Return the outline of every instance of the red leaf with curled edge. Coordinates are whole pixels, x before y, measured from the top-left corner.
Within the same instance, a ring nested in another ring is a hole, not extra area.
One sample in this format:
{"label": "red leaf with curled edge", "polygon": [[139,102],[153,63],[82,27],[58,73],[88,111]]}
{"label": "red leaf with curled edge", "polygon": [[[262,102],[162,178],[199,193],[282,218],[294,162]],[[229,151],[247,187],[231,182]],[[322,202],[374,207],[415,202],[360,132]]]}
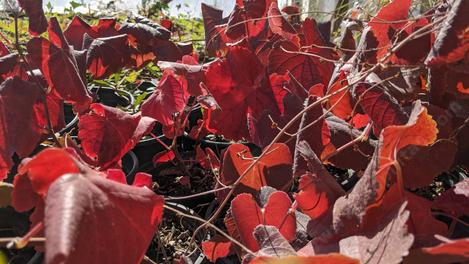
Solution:
{"label": "red leaf with curled edge", "polygon": [[302,30],[304,41],[303,39],[302,45],[305,46],[316,46],[323,47],[326,45],[317,26],[317,24],[315,20],[311,18],[307,18],[303,21],[302,26]]}
{"label": "red leaf with curled edge", "polygon": [[223,18],[223,11],[219,9],[213,7],[202,2],[201,7],[203,20],[205,31],[205,38],[206,48],[209,54],[210,55],[214,55],[216,51],[220,49],[224,45],[222,42],[222,34],[221,36],[222,30],[219,26],[226,23],[228,20]]}
{"label": "red leaf with curled edge", "polygon": [[379,135],[382,130],[383,129],[389,126],[396,125],[401,125],[405,124],[408,118],[405,112],[396,100],[396,99],[386,92],[383,87],[374,84],[366,83],[360,83],[354,87],[352,94],[358,104],[371,119],[373,122],[375,135]]}
{"label": "red leaf with curled edge", "polygon": [[139,114],[131,115],[121,110],[95,103],[91,105],[89,113],[80,116],[78,125],[79,129],[78,136],[81,142],[82,147],[87,156],[96,160],[101,169],[105,169],[117,162],[131,149],[138,143],[142,136],[149,133],[153,127],[154,120],[147,117],[143,117]]}
{"label": "red leaf with curled edge", "polygon": [[[241,180],[239,185],[235,188],[234,195],[245,192],[254,194],[264,186],[270,186],[280,190],[287,190],[292,183],[292,173],[291,169],[292,159],[289,149],[284,143],[275,143],[270,149]],[[254,161],[251,152],[247,146],[240,144],[233,144],[228,147],[224,153],[220,180],[223,184],[228,185],[232,184],[239,179],[239,178]],[[227,192],[218,192],[217,194],[220,198],[225,196]]]}
{"label": "red leaf with curled edge", "polygon": [[29,33],[34,36],[39,35],[47,30],[47,19],[44,14],[43,7],[43,0],[18,0],[19,5],[24,9],[26,13],[29,18]]}
{"label": "red leaf with curled edge", "polygon": [[[43,38],[35,38],[30,40],[27,44],[28,51],[32,62],[40,67],[44,77],[54,93],[55,93],[66,102],[74,104],[78,111],[81,112],[87,109],[92,100],[81,77],[74,57],[61,31],[60,27],[56,18],[51,18],[49,28],[49,35],[50,41]],[[62,74],[55,74],[59,72]]]}
{"label": "red leaf with curled edge", "polygon": [[342,150],[326,160],[325,159],[330,154],[351,141],[361,136],[363,132],[354,128],[343,120],[335,116],[330,116],[326,118],[329,135],[324,135],[324,137],[329,139],[329,143],[326,144],[321,154],[321,159],[326,162],[330,163],[339,168],[346,169],[352,169],[356,171],[362,171],[366,169],[376,147],[376,142],[372,140],[362,141],[356,142],[353,147]]}
{"label": "red leaf with curled edge", "polygon": [[197,61],[191,56],[185,55],[180,63],[179,62],[159,61],[157,66],[164,70],[169,69],[173,71],[178,75],[183,76],[187,81],[187,89],[189,93],[194,96],[205,95],[206,91],[200,87],[200,83],[205,80],[205,75],[203,71],[205,67],[204,65],[199,65]]}
{"label": "red leaf with curled edge", "polygon": [[47,253],[45,263],[90,263],[94,262],[103,263],[138,263],[142,260],[157,227],[163,216],[164,199],[146,188],[138,188],[122,184],[106,179],[92,171],[86,173],[74,174],[64,174],[51,185],[47,194],[44,220],[46,241],[45,246]]}
{"label": "red leaf with curled edge", "polygon": [[72,21],[68,25],[63,34],[67,40],[68,43],[73,46],[75,50],[83,50],[83,42],[85,33],[94,38],[99,38],[110,37],[118,35],[117,29],[118,27],[116,19],[108,19],[110,18],[99,19],[98,24],[91,26],[80,17],[75,15]]}
{"label": "red leaf with curled edge", "polygon": [[[431,50],[432,42],[432,35],[429,31],[425,34],[420,34],[419,37],[410,40],[406,43],[390,57],[393,64],[404,65],[411,65],[421,63],[423,62]],[[429,20],[427,18],[423,18],[418,20],[409,22],[403,28],[401,32],[397,37],[397,41],[402,41],[407,38],[411,34],[429,24]]]}
{"label": "red leaf with curled edge", "polygon": [[350,88],[343,91],[339,92],[338,91],[349,85],[346,77],[345,72],[341,71],[335,79],[334,77],[334,81],[328,89],[326,95],[330,95],[333,94],[326,103],[327,107],[333,114],[342,119],[347,120],[350,118],[353,113],[353,105],[351,96],[350,92]]}
{"label": "red leaf with curled edge", "polygon": [[247,124],[248,118],[257,118],[264,110],[269,109],[276,114],[278,111],[274,96],[266,78],[265,71],[263,66],[253,53],[244,47],[235,46],[227,48],[228,51],[225,58],[212,62],[205,73],[205,85],[221,108],[214,111],[209,111],[210,117],[207,123],[207,130],[222,134],[227,138],[236,140],[250,137]]}
{"label": "red leaf with curled edge", "polygon": [[18,212],[28,211],[35,207],[33,214],[29,217],[33,226],[37,223],[43,220],[44,210],[44,200],[50,185],[59,177],[67,173],[75,173],[80,171],[80,166],[67,152],[67,150],[55,148],[48,148],[30,159],[25,159],[19,167],[18,173],[14,178],[14,189],[12,195],[12,205]]}
{"label": "red leaf with curled edge", "polygon": [[323,168],[322,170],[310,172],[302,176],[301,177],[299,183],[299,192],[295,195],[295,199],[300,209],[314,220],[317,220],[322,217],[332,213],[333,205],[336,199],[345,193],[342,191],[338,192],[330,185],[325,177],[333,177]]}
{"label": "red leaf with curled edge", "polygon": [[469,259],[469,238],[463,238],[455,240],[449,240],[443,237],[438,237],[445,242],[443,242],[438,245],[431,247],[427,247],[416,249],[410,252],[409,256],[404,259],[404,263],[414,264],[425,263],[445,264],[448,263],[466,263]]}
{"label": "red leaf with curled edge", "polygon": [[444,192],[441,196],[436,198],[433,202],[432,208],[435,209],[441,210],[447,213],[456,217],[459,217],[463,215],[469,215],[469,207],[467,206],[469,203],[469,179],[466,179],[456,184],[454,187]]}
{"label": "red leaf with curled edge", "polygon": [[[39,65],[47,82],[54,92],[67,103],[71,103],[77,106],[80,110],[86,109],[91,102],[91,98],[88,93],[80,76],[77,68],[67,51],[60,49],[45,39],[41,38],[36,38],[28,41],[28,51],[32,56],[32,60]],[[54,74],[59,72],[62,74]]]}
{"label": "red leaf with curled edge", "polygon": [[120,35],[112,37],[94,39],[89,48],[88,47],[87,60],[87,67],[92,76],[97,79],[105,78],[116,72],[127,64],[130,57],[130,52],[126,35]]}
{"label": "red leaf with curled edge", "polygon": [[445,99],[445,93],[451,93],[459,97],[466,92],[465,88],[469,87],[469,79],[463,65],[467,64],[467,57],[465,57],[469,46],[468,22],[462,18],[463,14],[467,13],[469,9],[469,4],[465,1],[455,1],[451,5],[451,9],[449,11],[430,54],[427,58],[425,63],[430,67],[429,75],[430,87],[430,101],[435,104],[441,105],[446,107],[448,103]]}
{"label": "red leaf with curled edge", "polygon": [[377,231],[371,234],[351,236],[343,239],[339,241],[340,253],[352,257],[359,259],[361,263],[402,263],[403,257],[408,255],[409,251],[413,244],[414,240],[413,235],[408,233],[406,223],[409,218],[409,212],[405,210],[405,203],[389,216],[385,218],[392,218],[389,220],[380,218],[381,226],[384,221],[384,227]]}
{"label": "red leaf with curled edge", "polygon": [[32,83],[22,80],[17,77],[9,77],[0,86],[0,124],[2,124],[0,131],[0,180],[4,179],[13,164],[12,159],[13,154],[16,153],[21,157],[25,157],[31,153],[39,142],[41,137],[42,131],[37,125],[36,114],[34,111],[34,107],[37,103],[41,103],[41,89]]}
{"label": "red leaf with curled edge", "polygon": [[296,220],[294,211],[290,210],[292,205],[291,200],[285,192],[276,191],[269,195],[267,202],[261,209],[251,194],[242,193],[236,196],[231,203],[231,211],[237,230],[244,245],[253,251],[259,250],[259,247],[253,233],[255,229],[258,225],[269,225],[277,227],[282,235],[289,241],[295,240],[296,234]]}
{"label": "red leaf with curled edge", "polygon": [[19,174],[25,174],[29,179],[34,192],[44,199],[50,186],[56,179],[65,174],[70,173],[79,173],[81,170],[80,165],[66,150],[57,148],[49,148],[42,151],[19,167]]}
{"label": "red leaf with curled edge", "polygon": [[330,52],[326,52],[313,48],[306,50],[305,53],[301,53],[298,47],[290,41],[280,41],[275,43],[269,55],[269,64],[268,69],[270,73],[285,74],[289,72],[293,75],[295,79],[304,89],[308,89],[318,83],[328,84],[332,74],[334,65],[332,62],[324,61],[317,57],[332,58]]}
{"label": "red leaf with curled edge", "polygon": [[442,25],[443,25],[439,32],[431,52],[427,58],[426,64],[432,66],[439,66],[456,62],[465,58],[465,55],[469,49],[469,32],[467,29],[469,26],[469,21],[463,17],[469,10],[469,3],[466,1],[457,0],[452,3],[450,11]]}
{"label": "red leaf with curled edge", "polygon": [[235,248],[232,242],[226,238],[220,235],[216,235],[208,241],[206,241],[202,242],[202,249],[204,254],[207,258],[208,260],[212,262],[216,262],[217,259],[226,257],[230,255],[235,254]]}
{"label": "red leaf with curled edge", "polygon": [[354,232],[362,223],[363,218],[367,211],[373,208],[379,211],[385,205],[383,201],[383,196],[386,197],[386,190],[397,181],[393,163],[396,157],[395,153],[409,145],[426,146],[431,144],[437,139],[437,132],[436,123],[427,112],[426,108],[422,107],[419,100],[414,105],[412,112],[408,121],[405,125],[397,126],[390,126],[384,129],[381,133],[379,142],[372,159],[363,175],[350,193],[346,196],[339,198],[334,205],[333,222],[333,226],[337,233],[346,235],[347,233]]}
{"label": "red leaf with curled edge", "polygon": [[164,126],[174,126],[174,116],[181,115],[187,103],[189,96],[187,92],[187,81],[183,78],[174,74],[171,70],[165,70],[156,90],[141,106],[142,115],[154,118]]}
{"label": "red leaf with curled edge", "polygon": [[278,7],[278,6],[277,2],[272,2],[268,10],[267,16],[270,29],[274,34],[277,34],[293,42],[298,42],[299,40],[298,35],[296,31],[292,25],[283,17]]}
{"label": "red leaf with curled edge", "polygon": [[388,52],[391,47],[392,41],[393,39],[399,31],[401,29],[405,26],[412,0],[393,0],[392,2],[381,8],[377,15],[370,20],[369,25],[372,34],[373,34],[377,41],[376,49],[376,56],[372,61],[376,62],[376,59],[383,58]]}
{"label": "red leaf with curled edge", "polygon": [[124,23],[118,31],[120,35],[121,34],[128,34],[129,42],[141,52],[146,53],[152,51],[155,44],[157,40],[170,40],[171,32],[164,28],[156,24],[132,23]]}

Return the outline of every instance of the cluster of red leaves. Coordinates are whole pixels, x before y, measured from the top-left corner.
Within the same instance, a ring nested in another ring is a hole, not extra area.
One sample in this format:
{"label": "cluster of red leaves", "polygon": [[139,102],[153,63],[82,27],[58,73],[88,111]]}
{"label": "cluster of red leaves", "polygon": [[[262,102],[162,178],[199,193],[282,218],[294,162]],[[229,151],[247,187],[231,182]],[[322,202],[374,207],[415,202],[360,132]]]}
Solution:
{"label": "cluster of red leaves", "polygon": [[[460,14],[469,10],[469,5],[464,1],[456,1],[447,9],[447,15],[428,13],[417,19],[408,19],[411,0],[395,0],[381,9],[365,27],[358,43],[350,36],[356,51],[334,49],[323,39],[315,21],[309,18],[303,21],[283,18],[275,1],[238,1],[229,17],[223,18],[220,11],[206,5],[202,6],[206,32],[207,50],[220,58],[206,66],[206,75],[201,81],[217,103],[215,108],[208,108],[207,129],[233,139],[244,139],[269,147],[259,159],[253,158],[248,148],[238,144],[231,145],[223,155],[220,184],[236,184],[229,212],[225,218],[225,224],[231,236],[242,242],[254,255],[249,254],[220,236],[203,244],[204,251],[211,261],[235,253],[254,263],[311,263],[317,260],[332,263],[389,263],[435,261],[439,263],[468,260],[469,243],[467,239],[451,241],[437,237],[448,234],[448,226],[434,217],[434,210],[456,217],[468,215],[461,203],[468,203],[467,179],[432,202],[410,191],[430,185],[437,176],[457,164],[467,166],[467,126],[469,103],[466,96],[467,44],[469,24]],[[363,173],[356,185],[347,193],[323,166],[324,162]],[[278,140],[288,143],[269,145],[281,128],[288,124],[286,132],[296,136],[296,143],[283,134]],[[299,191],[291,197],[287,194],[295,179],[299,179],[297,187]],[[311,110],[304,112],[300,121],[291,121],[297,114],[310,105]],[[430,100],[421,102],[418,96],[419,92],[430,94]],[[445,25],[437,33],[431,18]],[[430,78],[429,91],[420,80]],[[225,199],[227,191],[218,192],[219,199]],[[356,139],[352,147],[343,149],[341,147]],[[378,139],[361,139],[362,133]],[[374,65],[373,72],[363,74]],[[373,130],[363,129],[368,124]],[[264,189],[265,185],[276,189]]]}
{"label": "cluster of red leaves", "polygon": [[[152,180],[145,174],[138,174],[133,186],[127,186],[119,162],[158,121],[169,138],[182,135],[187,124],[189,102],[197,102],[203,109],[203,118],[188,134],[196,140],[208,133],[223,135],[226,139],[251,141],[263,148],[262,157],[254,157],[248,147],[234,143],[224,151],[220,161],[212,151],[198,148],[196,158],[203,168],[220,170],[218,185],[235,187],[215,193],[221,202],[235,195],[224,221],[230,236],[241,242],[248,252],[220,235],[201,244],[205,254],[211,261],[236,253],[249,263],[389,263],[435,261],[446,263],[468,260],[469,239],[450,240],[441,237],[450,231],[445,223],[434,217],[434,211],[456,218],[466,215],[469,192],[467,179],[432,201],[416,195],[413,190],[430,185],[438,175],[456,165],[468,166],[469,113],[467,67],[469,22],[463,17],[469,10],[468,1],[459,0],[416,19],[408,19],[412,0],[395,0],[381,9],[362,29],[347,28],[342,47],[357,47],[357,51],[333,47],[313,19],[299,20],[294,7],[284,9],[285,18],[274,0],[237,1],[234,10],[224,19],[221,11],[202,3],[207,52],[216,59],[200,65],[190,46],[172,43],[169,29],[138,15],[122,25],[114,19],[102,19],[92,27],[76,16],[63,33],[56,18],[46,19],[38,1],[21,0],[20,4],[29,18],[31,39],[27,44],[27,56],[12,54],[5,45],[0,45],[0,180],[5,179],[13,164],[11,156],[27,157],[50,133],[63,127],[63,102],[71,104],[79,116],[79,145],[67,139],[63,149],[49,148],[22,162],[14,179],[13,205],[18,211],[35,210],[30,219],[35,227],[45,226],[46,263],[139,263],[162,217],[163,198],[148,190]],[[137,67],[155,59],[164,72],[155,92],[142,103],[141,112],[133,115],[94,102],[84,77],[104,78],[124,67]],[[355,171],[361,177],[351,190],[345,190],[325,168],[324,164]],[[155,163],[174,159],[174,152],[155,156]],[[363,31],[357,44],[353,36],[356,30]]]}

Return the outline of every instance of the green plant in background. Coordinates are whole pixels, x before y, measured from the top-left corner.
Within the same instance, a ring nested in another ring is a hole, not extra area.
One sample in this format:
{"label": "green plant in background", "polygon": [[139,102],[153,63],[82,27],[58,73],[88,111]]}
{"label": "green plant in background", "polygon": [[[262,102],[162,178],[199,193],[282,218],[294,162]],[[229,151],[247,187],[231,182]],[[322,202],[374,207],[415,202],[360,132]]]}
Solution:
{"label": "green plant in background", "polygon": [[158,17],[164,11],[170,10],[169,9],[169,4],[172,0],[141,0],[141,7],[139,11],[139,13],[150,18],[153,17]]}

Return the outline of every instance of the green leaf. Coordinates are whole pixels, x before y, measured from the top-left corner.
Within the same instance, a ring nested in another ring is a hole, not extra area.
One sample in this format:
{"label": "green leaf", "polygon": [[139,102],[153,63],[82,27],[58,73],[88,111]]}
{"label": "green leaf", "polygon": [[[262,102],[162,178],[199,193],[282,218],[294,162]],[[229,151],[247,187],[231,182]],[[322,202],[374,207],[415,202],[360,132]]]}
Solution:
{"label": "green leaf", "polygon": [[148,94],[148,92],[144,92],[138,96],[137,95],[137,99],[136,97],[134,103],[134,108],[137,108],[143,101],[147,96]]}
{"label": "green leaf", "polygon": [[71,1],[70,4],[73,10],[77,8],[82,6],[82,4],[74,1]]}

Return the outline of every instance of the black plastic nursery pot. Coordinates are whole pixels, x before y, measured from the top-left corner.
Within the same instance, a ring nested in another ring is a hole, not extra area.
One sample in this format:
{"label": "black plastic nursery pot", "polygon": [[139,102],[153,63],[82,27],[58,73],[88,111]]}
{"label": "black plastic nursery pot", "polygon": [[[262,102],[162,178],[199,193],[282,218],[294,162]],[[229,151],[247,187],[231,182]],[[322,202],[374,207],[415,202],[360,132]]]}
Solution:
{"label": "black plastic nursery pot", "polygon": [[[194,264],[209,263],[201,251],[197,247],[191,248],[175,248],[182,243],[188,243],[194,232],[200,225],[201,223],[194,219],[186,217],[172,210],[164,209],[163,220],[160,224],[156,235],[160,237],[155,236],[147,251],[146,256],[158,263],[171,263],[171,259],[164,259],[164,255],[168,257],[181,256],[183,255],[191,259]],[[165,202],[166,206],[170,207],[184,214],[199,217],[193,210],[179,203]],[[205,230],[202,230],[196,234],[195,241],[199,244],[203,241],[210,239],[210,233]],[[164,241],[166,240],[169,229],[176,234],[169,234],[170,237],[174,238],[174,244],[170,241]],[[177,234],[178,228],[182,233]],[[162,247],[158,248],[159,243]],[[166,251],[165,255],[162,250]]]}
{"label": "black plastic nursery pot", "polygon": [[138,171],[139,167],[139,163],[138,159],[136,155],[133,151],[130,151],[126,153],[122,159],[122,169],[126,175],[126,179],[128,184],[132,184],[134,180],[135,176]]}
{"label": "black plastic nursery pot", "polygon": [[123,90],[118,90],[110,87],[96,86],[91,86],[90,90],[96,97],[96,102],[101,103],[107,106],[114,107],[118,107],[126,109],[132,108],[135,100],[133,95],[127,91]]}

